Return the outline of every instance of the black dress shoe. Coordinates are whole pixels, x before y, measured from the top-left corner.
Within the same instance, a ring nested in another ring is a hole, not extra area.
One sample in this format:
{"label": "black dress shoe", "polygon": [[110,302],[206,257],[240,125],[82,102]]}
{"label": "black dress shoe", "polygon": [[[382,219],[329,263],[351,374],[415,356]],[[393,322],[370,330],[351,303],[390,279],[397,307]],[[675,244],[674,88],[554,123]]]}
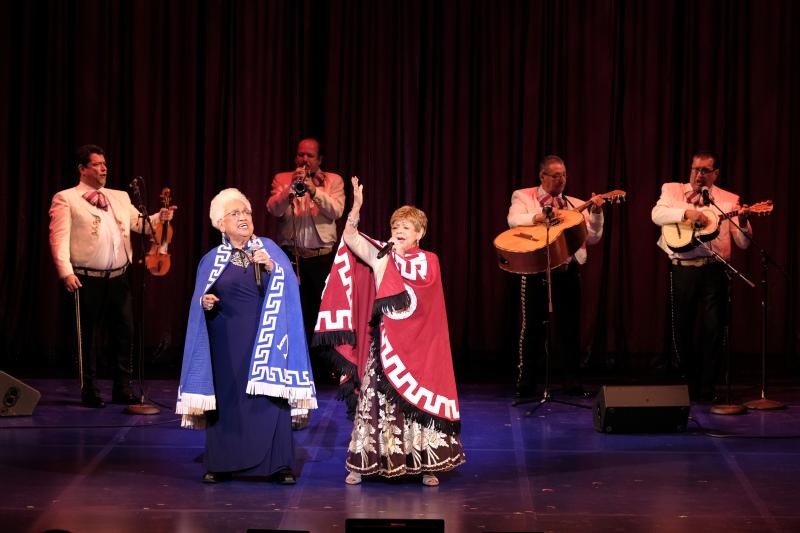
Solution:
{"label": "black dress shoe", "polygon": [[515,394],[515,399],[529,399],[534,397],[535,391],[533,387],[527,386],[521,386],[516,389]]}
{"label": "black dress shoe", "polygon": [[105,407],[105,403],[100,396],[98,391],[90,390],[82,392],[82,404],[87,407],[94,408],[101,408]]}
{"label": "black dress shoe", "polygon": [[232,474],[229,472],[206,472],[202,478],[202,483],[214,484],[222,482],[229,481],[232,479]]}
{"label": "black dress shoe", "polygon": [[140,403],[140,399],[129,390],[125,391],[114,391],[112,394],[112,402],[117,404],[128,405],[132,405]]}
{"label": "black dress shoe", "polygon": [[296,479],[290,469],[282,469],[273,475],[273,480],[278,483],[284,485],[292,485],[296,484]]}
{"label": "black dress shoe", "polygon": [[292,415],[292,430],[300,430],[304,429],[309,426],[310,418],[310,411],[305,414],[297,415]]}
{"label": "black dress shoe", "polygon": [[585,390],[581,385],[572,385],[563,389],[563,393],[568,396],[577,397],[587,397],[588,395]]}

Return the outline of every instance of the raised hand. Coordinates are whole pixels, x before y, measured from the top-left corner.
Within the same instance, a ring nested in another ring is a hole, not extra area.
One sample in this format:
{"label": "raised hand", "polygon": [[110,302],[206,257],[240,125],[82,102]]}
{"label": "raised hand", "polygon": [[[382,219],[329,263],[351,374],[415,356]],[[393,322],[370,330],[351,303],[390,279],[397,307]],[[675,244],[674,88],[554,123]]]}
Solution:
{"label": "raised hand", "polygon": [[351,235],[356,233],[358,225],[360,209],[363,202],[363,185],[360,184],[357,176],[352,176],[351,181],[353,188],[353,204],[350,212],[347,218],[347,223],[344,230],[345,235]]}
{"label": "raised hand", "polygon": [[351,209],[351,214],[358,214],[363,203],[363,185],[359,183],[359,180],[357,176],[352,176],[351,181],[353,188],[353,198],[354,196],[352,211]]}

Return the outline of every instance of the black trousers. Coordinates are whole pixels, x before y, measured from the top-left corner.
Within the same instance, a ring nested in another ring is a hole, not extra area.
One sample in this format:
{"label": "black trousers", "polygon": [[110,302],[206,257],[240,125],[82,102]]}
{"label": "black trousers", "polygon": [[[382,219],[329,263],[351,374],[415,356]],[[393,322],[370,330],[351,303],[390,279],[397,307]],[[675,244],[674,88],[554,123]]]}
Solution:
{"label": "black trousers", "polygon": [[84,390],[96,389],[97,367],[98,358],[106,355],[111,365],[115,390],[123,390],[129,388],[133,369],[133,341],[134,329],[132,302],[128,273],[112,279],[78,275],[82,287],[78,290],[80,302],[80,314],[83,360],[83,380]]}
{"label": "black trousers", "polygon": [[727,321],[728,306],[727,301],[728,279],[723,265],[718,262],[701,266],[689,266],[671,265],[670,276],[671,322],[671,363],[688,382],[691,397],[709,399],[713,397],[719,370],[719,365],[723,349],[724,328]]}
{"label": "black trousers", "polygon": [[547,321],[549,316],[548,296],[545,273],[523,276],[521,290],[521,326],[520,330],[517,392],[526,395],[532,393],[537,381],[543,384],[546,359],[546,351],[550,352],[551,374],[554,379],[560,376],[563,386],[568,387],[579,385],[580,349],[580,322],[581,288],[579,266],[573,261],[566,266],[552,270],[552,294],[554,318],[552,326],[552,346],[548,345]]}
{"label": "black trousers", "polygon": [[[294,250],[290,247],[282,247],[292,262],[299,261],[300,291],[300,296],[305,332],[310,347],[311,340],[316,322],[326,279],[329,274],[335,258],[335,251],[325,255],[306,258],[294,256]],[[317,381],[329,371],[327,364],[319,361],[319,357],[314,357],[315,350],[310,349],[312,365],[312,370]],[[338,382],[338,377],[331,376],[331,383]]]}

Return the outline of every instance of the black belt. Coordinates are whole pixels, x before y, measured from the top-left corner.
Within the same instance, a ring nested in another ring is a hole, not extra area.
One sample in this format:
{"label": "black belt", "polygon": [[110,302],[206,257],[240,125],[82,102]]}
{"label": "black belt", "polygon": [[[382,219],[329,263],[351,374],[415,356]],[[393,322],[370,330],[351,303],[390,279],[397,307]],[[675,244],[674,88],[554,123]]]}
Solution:
{"label": "black belt", "polygon": [[327,255],[332,252],[333,246],[311,249],[299,248],[295,248],[287,245],[282,247],[287,254],[291,257],[295,255],[295,254],[301,258],[310,258]]}
{"label": "black belt", "polygon": [[670,261],[672,265],[681,266],[685,266],[698,267],[707,265],[712,264],[717,262],[716,258],[712,256],[706,256],[708,257],[703,257],[688,259],[684,259],[674,258]]}
{"label": "black belt", "polygon": [[99,270],[80,267],[72,267],[75,274],[84,276],[110,279],[118,277],[125,273],[128,265],[116,269],[108,270]]}
{"label": "black belt", "polygon": [[[551,274],[557,274],[564,273],[577,268],[578,264],[576,260],[574,260],[555,267],[551,267]],[[546,276],[546,270],[531,275],[540,276]]]}
{"label": "black belt", "polygon": [[571,261],[569,262],[561,265],[557,267],[551,268],[551,272],[563,272],[567,271],[571,268],[573,267],[573,263],[575,263],[575,261]]}

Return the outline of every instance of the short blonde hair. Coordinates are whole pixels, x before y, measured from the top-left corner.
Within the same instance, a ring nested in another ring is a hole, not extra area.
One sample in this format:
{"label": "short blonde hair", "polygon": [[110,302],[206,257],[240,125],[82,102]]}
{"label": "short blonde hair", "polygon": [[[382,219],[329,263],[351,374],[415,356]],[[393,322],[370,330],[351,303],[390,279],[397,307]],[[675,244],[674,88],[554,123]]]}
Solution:
{"label": "short blonde hair", "polygon": [[410,205],[405,205],[395,210],[390,219],[390,227],[393,226],[397,222],[403,220],[409,220],[414,226],[416,231],[422,231],[421,238],[426,234],[428,220],[426,215],[422,210]]}
{"label": "short blonde hair", "polygon": [[251,204],[247,197],[236,188],[228,188],[221,191],[211,200],[209,214],[212,226],[222,232],[222,227],[221,222],[225,215],[225,205],[231,201],[236,200],[242,201],[248,210],[252,211]]}

